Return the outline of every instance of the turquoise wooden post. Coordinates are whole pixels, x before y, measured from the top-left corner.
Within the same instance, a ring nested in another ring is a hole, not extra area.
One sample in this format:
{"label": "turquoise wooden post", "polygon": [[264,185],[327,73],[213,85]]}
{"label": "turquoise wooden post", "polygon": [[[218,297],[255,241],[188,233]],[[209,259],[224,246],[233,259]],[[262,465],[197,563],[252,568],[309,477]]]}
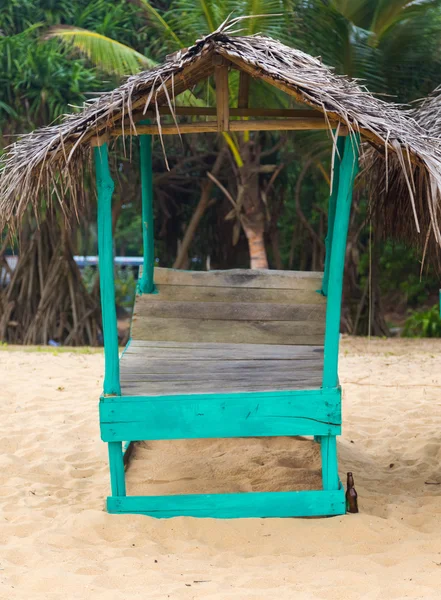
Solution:
{"label": "turquoise wooden post", "polygon": [[[339,171],[338,189],[335,208],[335,214],[330,246],[331,250],[329,264],[329,277],[327,285],[327,304],[324,352],[323,388],[334,388],[338,386],[338,360],[340,328],[341,307],[346,246],[352,200],[353,186],[359,168],[358,155],[359,137],[354,135],[346,138],[344,145],[344,152]],[[339,485],[336,441],[336,435],[321,436],[321,447],[323,490],[337,490]]]}
{"label": "turquoise wooden post", "polygon": [[154,290],[154,239],[153,216],[153,185],[152,162],[152,139],[150,135],[140,135],[140,160],[142,200],[143,243],[143,270],[141,279],[139,283],[139,291],[142,293],[152,293]]}
{"label": "turquoise wooden post", "polygon": [[352,199],[353,185],[359,168],[358,161],[358,150],[359,140],[358,136],[348,136],[345,141],[344,153],[340,168],[339,185],[336,206],[336,210],[332,240],[332,248],[330,261],[324,349],[324,361],[323,388],[336,387],[338,383],[338,356],[340,332],[340,323],[344,268],[347,237]]}
{"label": "turquoise wooden post", "polygon": [[[103,328],[105,365],[103,392],[105,396],[120,395],[121,391],[120,385],[117,322],[115,300],[114,269],[112,232],[112,210],[111,203],[114,185],[110,172],[108,160],[108,147],[105,143],[99,146],[94,147],[94,154],[98,200],[98,245],[100,288]],[[121,442],[110,442],[108,445],[112,495],[125,496],[125,485],[124,468]]]}
{"label": "turquoise wooden post", "polygon": [[111,490],[112,496],[126,496],[125,475],[123,454],[122,447],[122,442],[108,442],[108,448],[109,462],[111,485]]}
{"label": "turquoise wooden post", "polygon": [[328,294],[329,271],[332,246],[333,231],[335,218],[336,205],[339,185],[341,159],[344,152],[345,137],[339,136],[337,140],[332,181],[332,189],[329,201],[328,212],[328,230],[325,242],[326,253],[325,256],[325,263],[322,290],[323,295],[327,296]]}

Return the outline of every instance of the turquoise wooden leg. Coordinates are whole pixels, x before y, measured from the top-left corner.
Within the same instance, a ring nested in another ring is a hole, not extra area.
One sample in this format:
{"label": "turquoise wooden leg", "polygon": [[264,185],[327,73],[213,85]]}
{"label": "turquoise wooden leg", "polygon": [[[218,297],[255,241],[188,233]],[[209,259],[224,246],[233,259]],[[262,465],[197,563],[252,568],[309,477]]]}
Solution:
{"label": "turquoise wooden leg", "polygon": [[329,436],[321,436],[321,449],[322,471],[323,490],[339,490],[339,485],[338,468],[337,455],[336,436],[331,435]]}
{"label": "turquoise wooden leg", "polygon": [[122,442],[109,442],[108,445],[111,488],[112,496],[126,496],[125,476],[123,455],[122,446]]}
{"label": "turquoise wooden leg", "polygon": [[120,395],[121,391],[120,385],[119,362],[118,335],[115,299],[114,268],[112,232],[112,197],[114,186],[111,176],[108,158],[108,148],[106,143],[101,146],[94,148],[94,154],[96,169],[97,190],[98,244],[100,287],[103,328],[105,364],[105,371],[103,391],[107,395]]}

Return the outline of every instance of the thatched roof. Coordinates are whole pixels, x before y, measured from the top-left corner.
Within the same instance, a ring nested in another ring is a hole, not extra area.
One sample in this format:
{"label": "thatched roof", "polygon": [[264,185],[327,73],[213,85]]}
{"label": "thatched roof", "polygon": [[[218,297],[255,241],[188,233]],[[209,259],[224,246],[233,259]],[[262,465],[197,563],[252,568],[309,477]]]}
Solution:
{"label": "thatched roof", "polygon": [[410,116],[421,126],[425,129],[429,136],[441,139],[441,86],[438,86],[428,97],[420,100],[415,105],[409,112]]}
{"label": "thatched roof", "polygon": [[[230,30],[236,25],[236,20],[224,24],[215,32],[199,40],[191,47],[173,55],[162,65],[129,78],[123,85],[85,104],[82,111],[67,116],[58,124],[42,128],[22,137],[8,148],[2,160],[2,172],[0,181],[0,224],[15,224],[31,202],[37,212],[42,199],[56,198],[67,213],[77,210],[80,200],[81,181],[84,169],[90,166],[90,147],[91,139],[115,128],[124,127],[125,134],[136,132],[136,124],[147,110],[163,105],[172,105],[174,97],[214,73],[213,55],[220,55],[237,67],[281,89],[298,101],[323,113],[330,122],[340,122],[351,131],[356,131],[373,146],[382,162],[395,153],[403,171],[409,173],[416,170],[423,174],[433,193],[423,206],[414,201],[414,192],[409,192],[409,209],[421,221],[425,221],[427,215],[434,216],[441,189],[441,146],[428,142],[421,127],[393,104],[377,99],[356,82],[335,74],[319,60],[264,36],[241,37]],[[408,190],[417,189],[410,180]],[[438,232],[437,222],[433,227]]]}
{"label": "thatched roof", "polygon": [[[388,161],[384,161],[376,152],[369,150],[365,157],[365,175],[377,220],[381,222],[385,234],[407,242],[411,241],[425,253],[435,251],[439,261],[439,246],[441,246],[441,238],[439,229],[441,196],[440,189],[430,176],[429,172],[417,163],[413,163],[411,171],[403,169],[402,164],[396,155],[391,155]],[[401,110],[407,119],[423,130],[424,142],[430,150],[438,151],[441,146],[441,87],[437,87],[428,97],[417,101],[411,109]],[[414,190],[412,194],[409,187],[409,181],[414,181]],[[415,214],[418,219],[418,228],[415,227]],[[414,208],[412,196],[416,199]]]}

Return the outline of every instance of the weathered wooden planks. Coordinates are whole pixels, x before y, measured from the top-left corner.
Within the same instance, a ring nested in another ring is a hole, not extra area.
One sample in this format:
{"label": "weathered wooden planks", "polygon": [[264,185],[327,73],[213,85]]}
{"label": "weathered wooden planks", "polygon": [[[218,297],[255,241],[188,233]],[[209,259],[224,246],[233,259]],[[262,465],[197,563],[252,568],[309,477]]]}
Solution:
{"label": "weathered wooden planks", "polygon": [[239,345],[235,344],[221,343],[212,343],[206,342],[202,343],[186,342],[148,341],[131,339],[123,354],[130,353],[150,353],[151,358],[161,351],[166,351],[166,356],[169,357],[169,351],[173,350],[177,352],[181,355],[189,354],[193,357],[199,356],[202,358],[211,359],[212,357],[226,359],[224,358],[232,357],[231,352],[235,357],[250,358],[263,358],[267,359],[280,358],[291,358],[300,359],[308,357],[312,357],[318,354],[323,354],[323,345],[306,347],[299,345],[277,345],[263,344],[259,345],[243,343]]}
{"label": "weathered wooden planks", "polygon": [[340,515],[345,513],[345,493],[343,488],[333,491],[259,492],[216,494],[157,496],[108,497],[107,502],[107,509],[109,513],[120,513],[142,514],[159,518],[169,518],[179,516],[221,518],[293,517],[315,517],[329,515]]}
{"label": "weathered wooden planks", "polygon": [[135,314],[132,320],[132,337],[136,339],[143,339],[155,341],[173,341],[184,342],[188,340],[199,342],[240,343],[244,342],[258,344],[286,344],[319,345],[323,343],[324,329],[324,322],[314,321],[309,322],[283,321],[244,321],[204,320],[180,318],[175,319],[139,317]]}
{"label": "weathered wooden planks", "polygon": [[[301,304],[291,305],[273,303],[231,302],[193,302],[171,301],[150,302],[149,298],[142,296],[137,300],[135,317],[180,318],[206,320],[277,321],[319,321],[324,322],[326,308],[324,304],[316,305]],[[159,297],[161,292],[154,295]]]}
{"label": "weathered wooden planks", "polygon": [[134,340],[193,342],[305,345],[323,345],[326,304],[326,300],[318,291],[321,286],[322,273],[240,270],[197,272],[158,268],[155,272],[155,281],[158,293],[137,295],[132,321],[132,336]]}
{"label": "weathered wooden planks", "polygon": [[121,382],[123,394],[144,396],[166,394],[244,391],[318,389],[321,383],[323,363],[323,348],[312,346],[291,346],[239,344],[204,344],[167,342],[145,342],[133,340],[121,358]]}
{"label": "weathered wooden planks", "polygon": [[239,287],[273,289],[286,289],[309,290],[315,291],[320,289],[323,275],[321,272],[299,272],[289,271],[236,269],[221,271],[189,271],[160,268],[155,268],[155,280],[158,284],[199,286],[210,287]]}
{"label": "weathered wooden planks", "polygon": [[122,397],[102,398],[100,405],[101,434],[103,441],[116,441],[128,439],[140,439],[145,440],[269,436],[310,435],[337,435],[341,429],[341,403],[339,390],[302,390],[298,391],[191,394],[179,394],[156,397]]}
{"label": "weathered wooden planks", "polygon": [[[280,304],[290,304],[313,305],[326,306],[326,298],[314,290],[296,289],[280,289],[248,288],[209,286],[175,285],[159,284],[155,281],[158,293],[152,294],[149,298],[149,302],[175,301],[186,302],[223,302],[228,303],[235,302],[239,303],[244,302],[255,304],[265,303]],[[141,298],[137,297],[137,305]]]}

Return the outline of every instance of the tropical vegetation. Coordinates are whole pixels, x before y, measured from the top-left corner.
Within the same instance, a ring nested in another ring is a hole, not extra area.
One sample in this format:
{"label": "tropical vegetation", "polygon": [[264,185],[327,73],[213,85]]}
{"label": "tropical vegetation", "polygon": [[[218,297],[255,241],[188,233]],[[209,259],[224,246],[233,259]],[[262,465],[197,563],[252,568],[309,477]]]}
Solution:
{"label": "tropical vegetation", "polygon": [[[4,148],[14,135],[54,121],[67,111],[75,110],[87,98],[115,86],[122,77],[161,62],[165,55],[187,46],[214,29],[231,14],[251,16],[240,24],[243,34],[265,33],[322,58],[339,72],[363,79],[370,90],[407,103],[425,95],[441,83],[441,0],[259,0],[199,0],[193,3],[186,0],[91,0],[10,0],[0,14],[0,143]],[[245,266],[281,268],[319,269],[323,267],[330,165],[330,144],[324,133],[304,134],[245,133],[241,135],[168,141],[167,154],[171,171],[166,171],[160,147],[154,154],[157,257],[159,264],[193,268]],[[402,303],[402,311],[419,306],[433,295],[437,280],[427,265],[422,278],[415,253],[382,240],[381,231],[369,222],[369,209],[363,188],[358,189],[355,198],[347,257],[344,322],[347,332],[388,334],[390,307]],[[117,181],[114,209],[116,253],[140,255],[141,243],[137,150],[135,145],[131,163],[121,147],[113,160]],[[89,181],[83,182],[87,208],[75,230],[63,233],[63,253],[96,254],[94,192]],[[285,106],[287,99],[264,84],[253,83],[251,98],[256,105]],[[210,86],[194,90],[193,101],[213,101]],[[30,240],[37,227],[31,214],[23,229]],[[48,211],[51,227],[61,227],[59,217]],[[96,301],[97,285],[83,289]],[[4,242],[1,254],[13,250]],[[8,303],[15,301],[10,290]]]}

